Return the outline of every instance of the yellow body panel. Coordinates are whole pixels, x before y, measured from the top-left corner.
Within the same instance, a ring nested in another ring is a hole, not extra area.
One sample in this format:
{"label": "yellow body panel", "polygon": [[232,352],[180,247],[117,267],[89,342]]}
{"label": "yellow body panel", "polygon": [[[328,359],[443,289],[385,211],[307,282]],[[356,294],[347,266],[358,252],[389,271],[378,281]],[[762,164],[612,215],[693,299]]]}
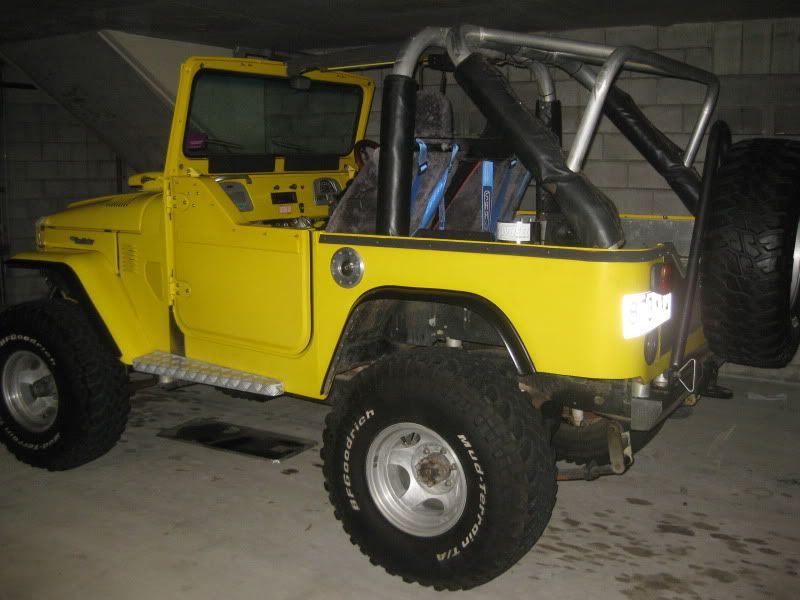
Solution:
{"label": "yellow body panel", "polygon": [[[341,158],[337,169],[322,171],[285,171],[284,158],[277,156],[273,171],[262,173],[248,173],[249,179],[239,180],[253,200],[254,211],[239,212],[236,218],[237,222],[250,222],[275,219],[288,219],[303,216],[312,218],[328,216],[329,206],[315,204],[313,185],[315,179],[322,177],[335,179],[342,190],[355,173],[356,167],[353,151]],[[280,62],[256,59],[208,57],[195,57],[187,60],[181,67],[181,79],[177,95],[164,173],[166,177],[195,177],[209,174],[208,159],[187,157],[183,152],[184,131],[191,98],[192,80],[201,70],[206,69],[280,77],[286,77],[286,65]],[[360,87],[362,94],[361,112],[356,127],[355,140],[361,140],[365,133],[375,86],[370,79],[349,73],[329,72],[313,72],[303,75],[314,80],[354,85]],[[269,200],[272,192],[295,192],[298,203],[275,205]]]}
{"label": "yellow body panel", "polygon": [[145,310],[138,310],[114,268],[107,258],[98,252],[69,250],[53,250],[45,252],[27,252],[18,254],[14,258],[20,260],[42,261],[65,264],[78,276],[88,295],[121,351],[121,360],[127,364],[131,363],[134,358],[153,350],[162,334],[162,329],[153,328],[147,329],[148,325],[153,323],[155,315]]}
{"label": "yellow body panel", "polygon": [[118,254],[117,233],[103,231],[71,229],[53,229],[48,231],[45,238],[47,246],[61,250],[74,250],[80,252],[88,251],[103,256],[107,263],[116,271],[118,263]]}
{"label": "yellow body panel", "polygon": [[[311,247],[300,252],[313,266],[313,337],[306,349],[295,356],[250,344],[238,343],[231,337],[187,339],[187,353],[196,358],[282,379],[288,392],[321,398],[322,383],[350,313],[363,295],[377,288],[390,287],[459,291],[479,295],[496,305],[514,324],[528,351],[537,370],[564,375],[609,379],[641,378],[649,381],[668,367],[669,353],[662,355],[650,367],[644,361],[643,337],[626,340],[622,337],[622,295],[647,291],[651,266],[663,258],[640,262],[618,262],[613,260],[627,251],[576,251],[586,259],[569,259],[491,254],[491,247],[504,244],[453,243],[460,251],[451,251],[365,246],[361,242],[382,239],[374,236],[346,236],[352,243],[321,243],[322,232],[313,232]],[[365,271],[362,282],[350,289],[339,286],[331,276],[330,261],[336,249],[347,246],[357,249],[364,261]],[[237,315],[249,300],[243,299],[265,288],[250,268],[241,270],[242,284],[235,294],[219,294],[215,310]],[[281,302],[265,298],[261,313],[250,321],[255,328],[259,319],[287,309]],[[688,344],[691,352],[703,343],[702,332],[695,332]],[[237,270],[230,261],[213,267]],[[478,246],[490,252],[469,251]],[[390,238],[393,243],[404,238]]]}
{"label": "yellow body panel", "polygon": [[[169,309],[170,299],[166,259],[167,255],[162,193],[136,193],[95,199],[72,204],[67,210],[47,217],[41,224],[41,251],[18,254],[15,259],[64,263],[75,272],[122,353],[122,360],[129,364],[135,357],[157,349],[169,348]],[[104,224],[110,231],[101,229],[100,223]]]}
{"label": "yellow body panel", "polygon": [[[125,363],[155,350],[174,351],[170,318],[182,334],[187,357],[280,379],[288,392],[322,399],[325,378],[350,314],[366,293],[387,287],[462,292],[484,298],[506,316],[516,330],[537,370],[556,374],[605,379],[639,378],[647,382],[668,368],[669,352],[663,352],[649,367],[644,360],[644,337],[625,340],[622,335],[622,296],[649,290],[651,266],[666,259],[666,251],[572,249],[497,243],[430,240],[358,235],[330,235],[317,230],[271,226],[264,221],[300,216],[299,203],[304,202],[304,216],[323,215],[327,207],[314,207],[311,192],[315,177],[333,177],[343,184],[354,174],[353,154],[341,158],[338,171],[285,173],[280,158],[274,172],[253,174],[237,179],[253,199],[253,210],[241,211],[208,169],[208,160],[184,157],[182,147],[193,77],[203,68],[285,76],[285,65],[269,61],[227,58],[194,58],[183,64],[164,175],[150,172],[131,179],[146,191],[79,202],[42,222],[39,252],[21,254],[18,259],[64,263],[74,270],[119,347]],[[364,260],[364,278],[352,289],[339,286],[330,272],[333,253],[345,246],[354,248]],[[364,136],[372,93],[370,80],[343,73],[315,73],[308,77],[361,85],[364,101],[355,138]],[[284,213],[268,199],[271,190],[296,190],[299,202]],[[705,343],[700,329],[689,338],[689,352]]]}
{"label": "yellow body panel", "polygon": [[45,227],[53,225],[57,220],[57,227],[65,229],[78,230],[89,230],[139,232],[142,227],[143,207],[162,195],[158,192],[135,192],[135,193],[107,196],[71,203],[68,210],[47,217],[44,223]]}
{"label": "yellow body panel", "polygon": [[[337,243],[327,243],[324,232],[226,223],[225,212],[208,205],[205,220],[200,207],[176,213],[176,288],[174,297],[175,317],[185,336],[187,356],[230,367],[282,379],[287,391],[321,399],[323,381],[350,313],[364,294],[379,288],[396,287],[464,292],[484,297],[507,316],[519,334],[537,370],[557,374],[606,379],[640,378],[649,381],[668,367],[669,353],[662,354],[650,367],[644,361],[643,337],[626,340],[622,337],[622,295],[648,290],[651,266],[662,259],[623,261],[618,258],[638,251],[570,250],[569,258],[556,257],[563,249],[552,249],[553,256],[517,256],[492,253],[501,243],[451,242],[448,250],[372,246],[377,241],[396,243],[405,239],[355,235],[336,237]],[[124,362],[153,349],[169,351],[167,305],[140,300],[146,284],[126,280],[123,272],[123,283],[116,284],[117,296],[101,295],[87,289],[122,349]],[[352,289],[339,286],[331,275],[330,260],[337,249],[347,246],[358,250],[366,265],[362,281]],[[20,257],[53,260],[73,265],[78,257],[101,256],[95,253],[44,252]],[[79,271],[81,282],[107,282],[110,262]],[[688,342],[690,352],[703,344],[702,331],[696,331]],[[161,332],[159,343],[143,340],[148,334]],[[140,325],[130,328],[131,318]],[[194,221],[193,209],[202,222]]]}
{"label": "yellow body panel", "polygon": [[164,225],[164,216],[162,195],[154,195],[142,210],[142,228],[140,233],[120,233],[118,237],[119,277],[126,294],[137,314],[142,329],[152,350],[169,348],[170,333],[169,318],[170,295],[169,280],[166,261],[166,229]]}
{"label": "yellow body panel", "polygon": [[[225,342],[272,353],[296,355],[306,347],[311,334],[311,309],[309,235],[308,230],[239,224],[231,219],[230,201],[222,195],[214,195],[203,189],[188,202],[180,202],[174,211],[175,269],[175,313],[177,321],[186,336],[187,349],[198,338],[208,341]],[[203,182],[191,181],[186,185],[204,188]]]}
{"label": "yellow body panel", "polygon": [[380,238],[361,236],[336,236],[343,239],[349,237],[364,260],[365,268],[362,283],[348,290],[337,285],[330,274],[330,260],[336,250],[348,244],[321,244],[317,233],[314,248],[315,330],[321,356],[330,355],[350,309],[360,296],[372,289],[388,286],[447,290],[476,294],[493,303],[507,316],[518,332],[538,371],[592,378],[619,379],[640,377],[648,381],[668,367],[668,355],[648,367],[643,356],[643,337],[625,340],[622,335],[622,295],[648,291],[651,265],[664,259],[643,262],[610,262],[628,251],[580,250],[585,259],[562,259],[550,257],[512,256],[491,253],[492,247],[505,246],[500,243],[454,242],[461,251],[403,249],[359,245],[360,240]]}
{"label": "yellow body panel", "polygon": [[[287,77],[287,69],[285,63],[270,60],[215,57],[194,57],[189,59],[181,66],[179,87],[177,95],[168,151],[165,166],[165,176],[185,175],[192,171],[208,174],[208,159],[187,158],[182,151],[182,144],[189,106],[192,80],[201,69],[209,69],[281,77]],[[362,88],[362,110],[356,129],[356,140],[361,139],[365,133],[374,90],[374,85],[371,79],[349,73],[337,72],[311,72],[303,75],[313,80],[356,85]],[[355,169],[355,160],[352,153],[340,161],[340,167],[350,166]],[[283,168],[282,160],[279,158],[274,172],[282,172]]]}

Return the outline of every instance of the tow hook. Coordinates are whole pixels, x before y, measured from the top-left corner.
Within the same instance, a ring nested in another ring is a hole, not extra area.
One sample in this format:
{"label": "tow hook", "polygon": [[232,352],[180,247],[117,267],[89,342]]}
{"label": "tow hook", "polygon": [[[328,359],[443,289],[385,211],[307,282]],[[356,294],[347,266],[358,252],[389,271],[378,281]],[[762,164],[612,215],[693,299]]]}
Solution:
{"label": "tow hook", "polygon": [[583,480],[590,481],[602,476],[611,475],[622,475],[633,463],[633,455],[630,438],[630,432],[623,430],[619,423],[611,421],[608,425],[607,430],[610,465],[598,465],[593,461],[579,468],[567,469],[559,469],[557,481],[566,481]]}

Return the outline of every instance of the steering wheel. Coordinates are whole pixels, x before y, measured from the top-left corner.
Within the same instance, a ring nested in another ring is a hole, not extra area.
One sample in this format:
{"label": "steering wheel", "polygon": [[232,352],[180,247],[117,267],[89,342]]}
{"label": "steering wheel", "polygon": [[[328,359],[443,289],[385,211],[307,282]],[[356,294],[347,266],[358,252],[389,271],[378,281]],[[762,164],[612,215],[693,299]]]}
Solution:
{"label": "steering wheel", "polygon": [[378,149],[380,145],[376,141],[368,139],[363,139],[355,143],[353,150],[357,169],[361,170],[369,159],[371,153],[367,151]]}

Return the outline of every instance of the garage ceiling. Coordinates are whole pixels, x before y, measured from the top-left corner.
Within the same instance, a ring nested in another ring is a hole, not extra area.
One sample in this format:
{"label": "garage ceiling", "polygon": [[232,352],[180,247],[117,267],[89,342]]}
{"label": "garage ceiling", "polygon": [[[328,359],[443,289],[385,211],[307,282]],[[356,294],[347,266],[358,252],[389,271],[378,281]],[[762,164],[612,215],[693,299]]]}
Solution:
{"label": "garage ceiling", "polygon": [[425,25],[449,25],[467,22],[485,26],[524,30],[558,30],[591,27],[645,24],[656,25],[692,22],[800,16],[800,3],[796,0],[676,0],[657,2],[638,0],[313,0],[298,2],[259,0],[148,1],[144,0],[40,0],[36,2],[5,1],[0,21],[0,43],[108,28],[144,35],[230,47],[237,45],[287,50],[320,49],[400,40]]}

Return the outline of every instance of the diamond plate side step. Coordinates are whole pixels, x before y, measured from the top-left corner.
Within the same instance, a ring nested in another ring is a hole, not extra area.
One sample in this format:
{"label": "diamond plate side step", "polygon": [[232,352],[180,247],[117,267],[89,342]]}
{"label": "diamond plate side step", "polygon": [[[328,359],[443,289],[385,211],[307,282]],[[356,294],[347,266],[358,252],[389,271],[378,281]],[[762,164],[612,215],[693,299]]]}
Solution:
{"label": "diamond plate side step", "polygon": [[155,375],[171,377],[177,379],[267,396],[277,396],[284,393],[283,382],[272,378],[242,371],[231,369],[202,361],[168,353],[158,351],[134,359],[133,364],[134,370]]}

